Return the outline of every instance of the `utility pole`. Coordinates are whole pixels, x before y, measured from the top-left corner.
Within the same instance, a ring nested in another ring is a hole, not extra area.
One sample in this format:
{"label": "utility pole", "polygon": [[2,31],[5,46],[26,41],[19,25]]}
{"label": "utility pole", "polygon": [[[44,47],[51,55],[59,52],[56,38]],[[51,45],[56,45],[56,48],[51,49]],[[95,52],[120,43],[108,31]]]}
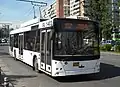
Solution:
{"label": "utility pole", "polygon": [[31,3],[33,7],[34,13],[34,20],[36,18],[35,13],[35,6],[38,6],[39,8],[40,18],[42,18],[41,9],[41,7],[46,6],[47,6],[47,3],[43,2],[34,1],[26,0],[16,0],[18,1],[22,1]]}

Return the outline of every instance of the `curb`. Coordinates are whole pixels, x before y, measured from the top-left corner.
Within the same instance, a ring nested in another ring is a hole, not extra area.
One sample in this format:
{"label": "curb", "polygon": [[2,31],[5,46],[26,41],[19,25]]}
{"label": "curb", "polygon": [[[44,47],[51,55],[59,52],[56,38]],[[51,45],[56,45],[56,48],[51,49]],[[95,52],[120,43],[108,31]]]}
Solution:
{"label": "curb", "polygon": [[120,53],[108,52],[99,52],[102,53],[107,54],[116,55],[120,56]]}

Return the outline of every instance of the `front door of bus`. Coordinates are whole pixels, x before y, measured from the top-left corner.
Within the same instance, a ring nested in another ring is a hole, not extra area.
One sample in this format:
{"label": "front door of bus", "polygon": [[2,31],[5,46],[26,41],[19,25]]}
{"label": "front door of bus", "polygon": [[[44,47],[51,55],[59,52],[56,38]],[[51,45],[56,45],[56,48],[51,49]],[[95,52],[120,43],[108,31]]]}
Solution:
{"label": "front door of bus", "polygon": [[23,34],[19,34],[19,59],[22,60],[23,58]]}
{"label": "front door of bus", "polygon": [[43,69],[48,72],[51,72],[51,51],[52,53],[51,48],[50,33],[50,30],[43,30],[41,33],[41,69]]}
{"label": "front door of bus", "polygon": [[46,62],[45,54],[46,50],[45,52],[46,48],[45,50],[46,46],[45,48],[46,43],[45,45],[46,40],[45,42],[46,38],[45,40],[46,32],[46,30],[42,30],[44,31],[41,31],[41,46],[40,44],[41,48],[40,46],[41,50],[41,69],[45,70],[45,60]]}

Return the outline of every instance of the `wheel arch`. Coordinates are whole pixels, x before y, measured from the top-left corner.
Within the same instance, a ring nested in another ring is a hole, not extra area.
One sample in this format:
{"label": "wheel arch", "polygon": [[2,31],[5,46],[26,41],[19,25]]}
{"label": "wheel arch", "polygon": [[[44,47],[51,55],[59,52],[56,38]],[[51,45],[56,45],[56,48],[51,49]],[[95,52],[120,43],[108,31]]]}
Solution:
{"label": "wheel arch", "polygon": [[37,58],[37,56],[35,54],[33,57],[33,66],[34,68],[34,63]]}

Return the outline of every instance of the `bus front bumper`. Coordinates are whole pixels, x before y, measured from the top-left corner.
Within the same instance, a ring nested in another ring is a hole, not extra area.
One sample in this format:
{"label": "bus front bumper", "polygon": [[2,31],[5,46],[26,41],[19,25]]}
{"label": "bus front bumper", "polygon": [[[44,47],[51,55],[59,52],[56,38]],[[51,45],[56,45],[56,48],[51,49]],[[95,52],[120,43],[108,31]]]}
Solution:
{"label": "bus front bumper", "polygon": [[55,76],[54,74],[55,78],[57,76],[64,76],[77,75],[90,74],[99,73],[100,72],[100,68],[98,67],[92,69],[88,69],[84,70],[86,69],[80,70],[70,71],[60,72],[56,72]]}

